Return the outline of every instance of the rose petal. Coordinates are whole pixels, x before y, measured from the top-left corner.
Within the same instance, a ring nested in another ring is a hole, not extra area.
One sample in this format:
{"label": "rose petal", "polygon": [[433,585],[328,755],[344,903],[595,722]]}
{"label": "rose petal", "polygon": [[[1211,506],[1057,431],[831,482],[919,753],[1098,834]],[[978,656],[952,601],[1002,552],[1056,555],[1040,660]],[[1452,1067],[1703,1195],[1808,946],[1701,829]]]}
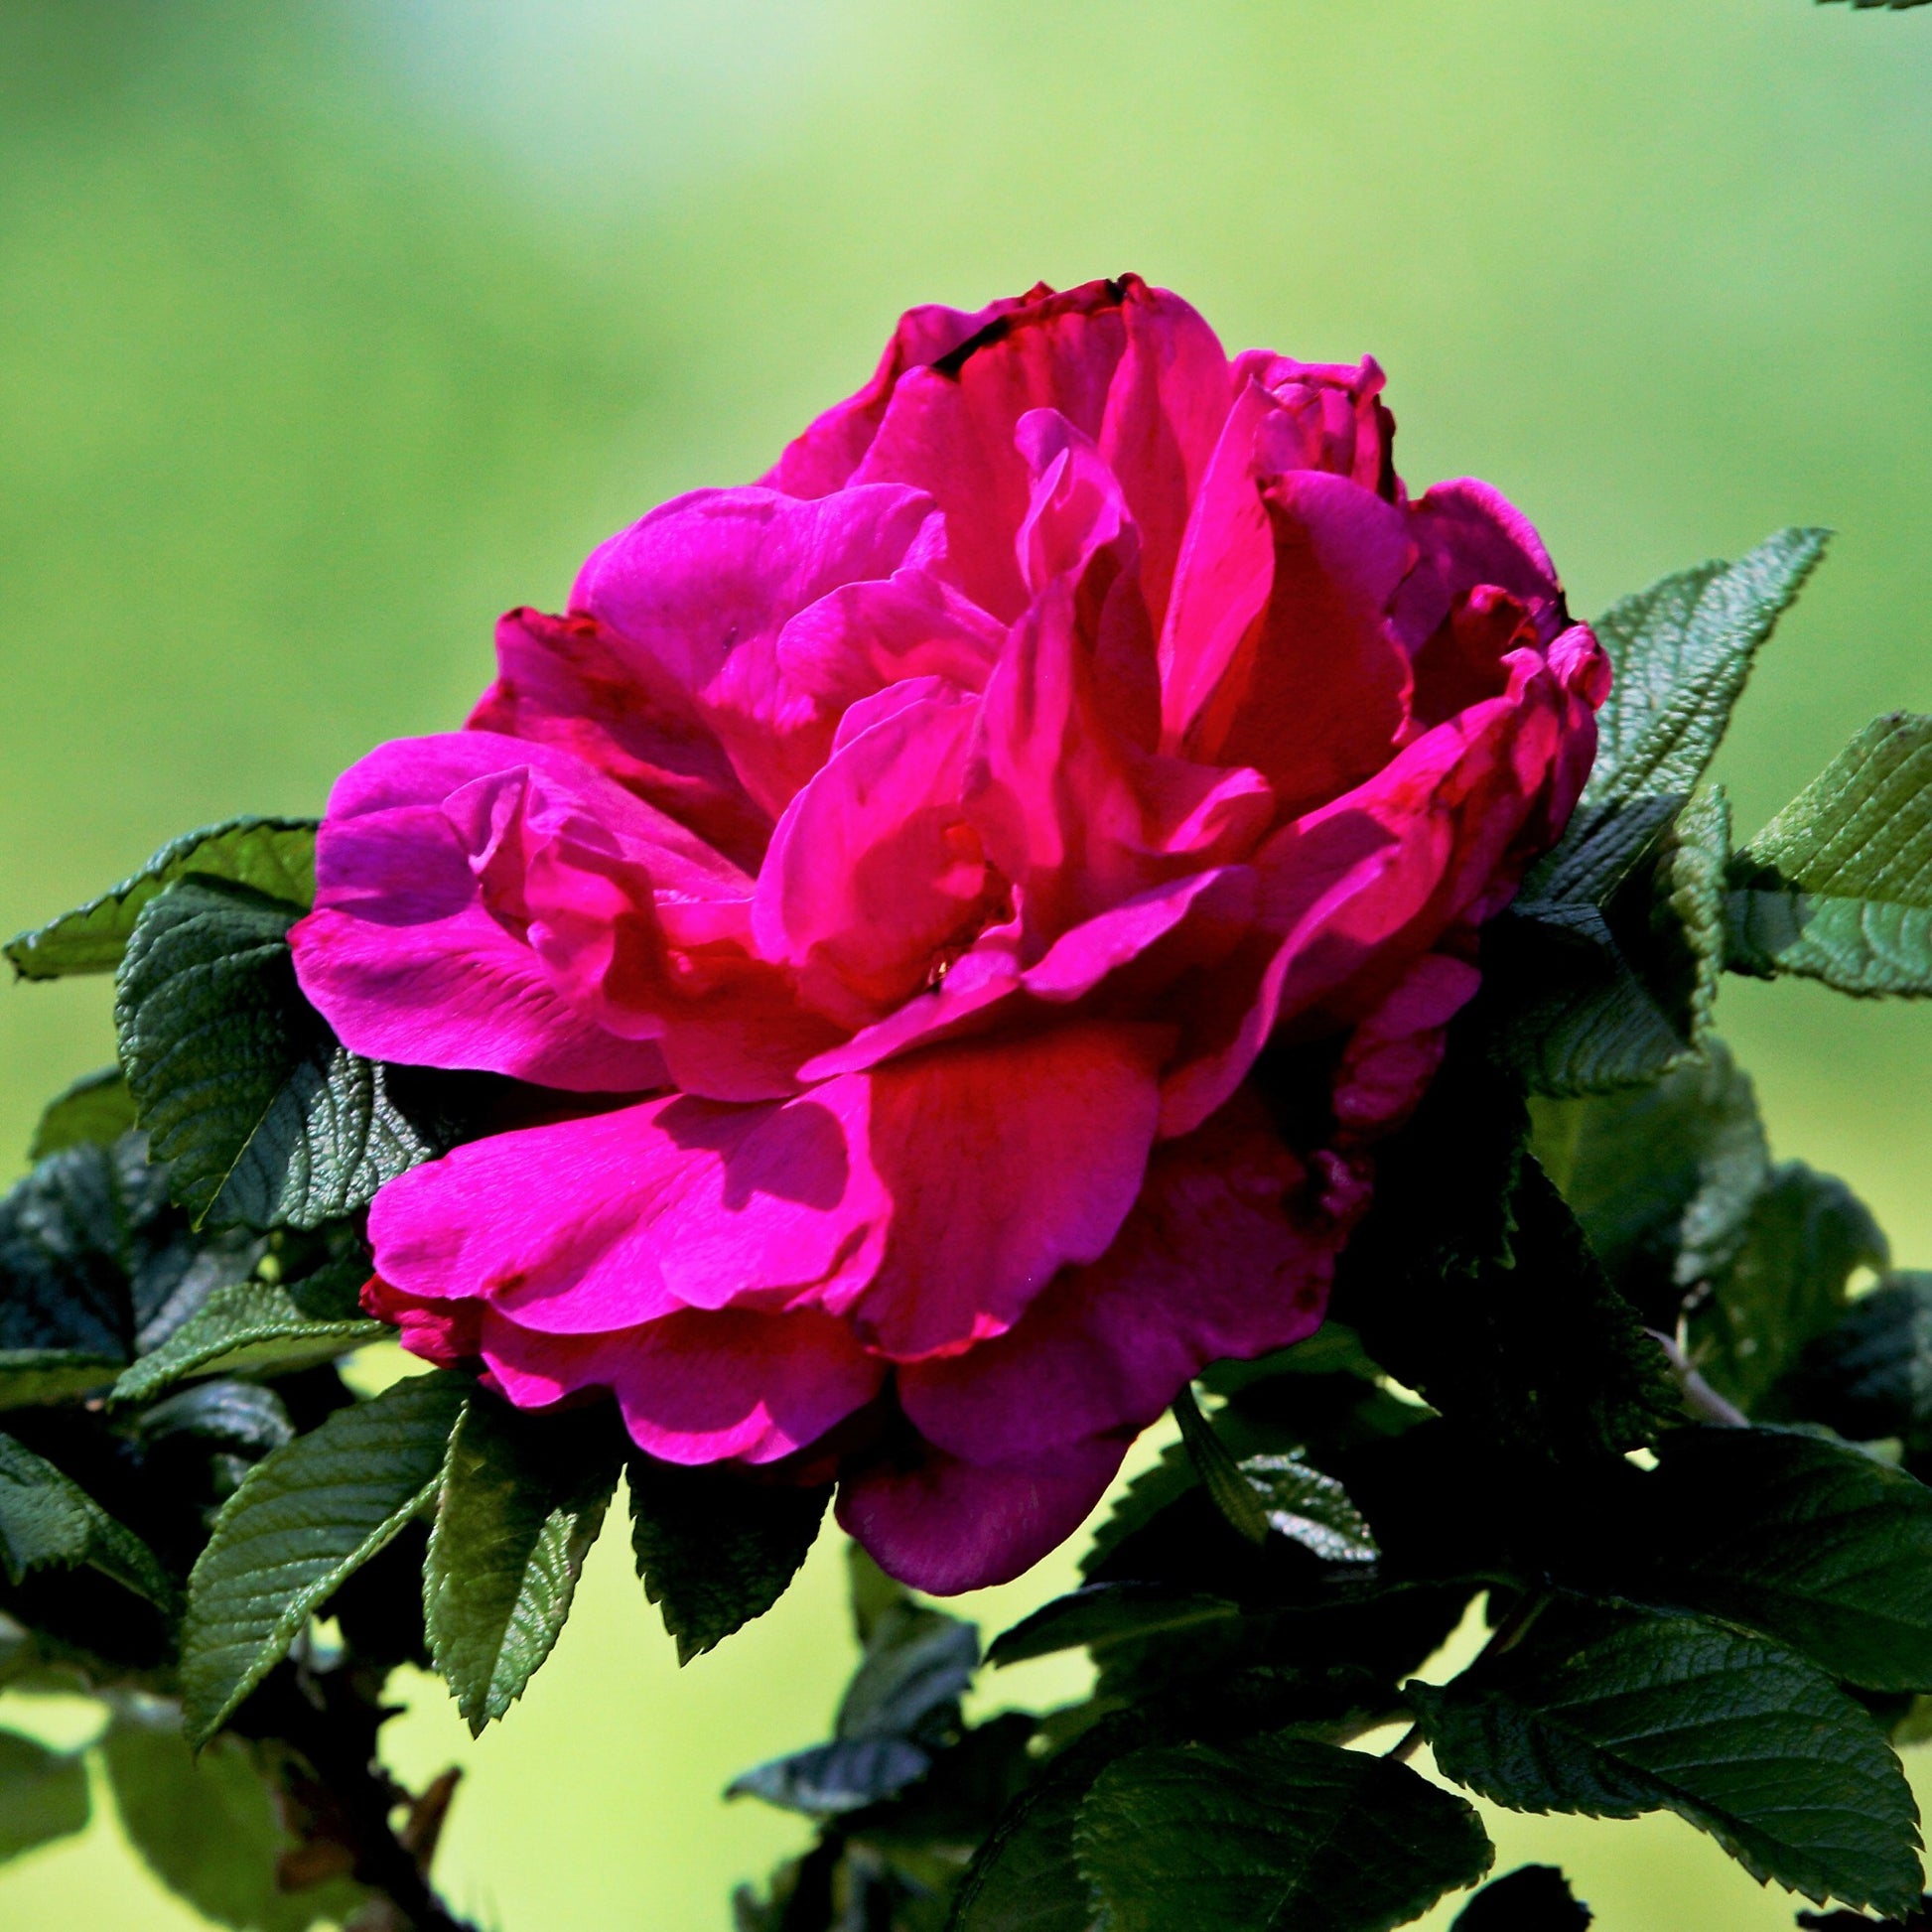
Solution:
{"label": "rose petal", "polygon": [[979,1466],[932,1450],[908,1466],[883,1461],[848,1469],[841,1478],[836,1519],[890,1575],[914,1588],[939,1596],[994,1586],[1018,1577],[1074,1533],[1103,1496],[1126,1450],[1124,1441],[1099,1441],[1061,1448],[1040,1469]]}

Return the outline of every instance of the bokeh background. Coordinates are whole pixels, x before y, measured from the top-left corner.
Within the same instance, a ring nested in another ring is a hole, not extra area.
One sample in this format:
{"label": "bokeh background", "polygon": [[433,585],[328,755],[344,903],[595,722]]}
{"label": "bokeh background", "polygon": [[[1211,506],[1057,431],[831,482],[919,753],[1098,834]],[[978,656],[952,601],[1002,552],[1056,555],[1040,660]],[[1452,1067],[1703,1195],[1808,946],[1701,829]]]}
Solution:
{"label": "bokeh background", "polygon": [[[0,929],[35,922],[112,883],[172,833],[243,810],[315,812],[334,773],[378,739],[453,726],[488,674],[491,618],[514,602],[557,606],[584,551],[672,491],[755,476],[810,414],[864,377],[898,309],[1136,269],[1188,295],[1234,345],[1385,360],[1411,482],[1472,472],[1498,483],[1539,522],[1582,610],[1795,520],[1837,526],[1834,555],[1767,654],[1722,760],[1746,831],[1875,712],[1932,703],[1932,11],[1894,15],[1783,0],[0,0]],[[468,1767],[439,1870],[457,1905],[506,1932],[696,1932],[725,1925],[725,1891],[798,1842],[789,1822],[716,1797],[736,1768],[819,1736],[851,1658],[832,1539],[772,1617],[681,1674],[613,1536],[598,1553],[559,1652],[506,1724],[472,1746],[436,1684],[415,1682],[389,1749],[406,1777]],[[1777,1150],[1847,1173],[1879,1210],[1903,1262],[1932,1264],[1932,1012],[1732,983],[1722,1019],[1759,1080]],[[1791,1924],[1792,1900],[1762,1892],[1685,1825],[1500,1819],[1501,1863],[1561,1858],[1609,1932],[1740,1932]],[[89,1834],[0,1869],[0,1922],[14,1932],[196,1925],[125,1853],[103,1792]],[[42,1098],[112,1055],[105,985],[0,988],[0,1171],[16,1172]],[[981,1607],[993,1627],[1065,1583],[1063,1562]],[[85,1712],[13,1701],[0,1720],[76,1737]],[[995,1694],[1055,1696],[1065,1670],[1042,1666]]]}

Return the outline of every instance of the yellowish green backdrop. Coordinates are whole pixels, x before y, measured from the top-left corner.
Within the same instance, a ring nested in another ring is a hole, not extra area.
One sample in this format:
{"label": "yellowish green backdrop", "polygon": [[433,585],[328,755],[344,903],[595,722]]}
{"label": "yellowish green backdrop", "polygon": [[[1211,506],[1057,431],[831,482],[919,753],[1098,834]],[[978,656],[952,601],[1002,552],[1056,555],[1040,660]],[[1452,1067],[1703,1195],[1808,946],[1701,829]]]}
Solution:
{"label": "yellowish green backdrop", "polygon": [[[174,832],[243,810],[316,811],[335,772],[378,739],[454,725],[488,674],[490,620],[511,603],[558,604],[589,545],[676,489],[753,477],[808,415],[863,377],[898,309],[1136,269],[1193,299],[1230,343],[1386,362],[1410,480],[1473,472],[1497,483],[1540,523],[1581,610],[1792,521],[1837,525],[1835,554],[1768,653],[1723,760],[1747,831],[1875,712],[1932,703],[1932,10],[1893,15],[1784,0],[0,0],[0,926],[11,931],[99,890]],[[831,1540],[771,1618],[680,1675],[614,1538],[598,1553],[560,1651],[504,1725],[472,1746],[433,1682],[412,1683],[390,1755],[416,1781],[454,1759],[468,1767],[440,1869],[457,1905],[506,1932],[704,1932],[726,1924],[725,1891],[796,1842],[785,1820],[716,1799],[734,1769],[818,1736],[850,1659]],[[1759,1078],[1777,1148],[1847,1173],[1878,1208],[1903,1262],[1932,1264],[1932,1011],[1732,984],[1723,1024]],[[1502,1860],[1565,1859],[1607,1932],[1746,1932],[1792,1916],[1676,1820],[1616,1826],[1503,1818]],[[0,1869],[0,1923],[13,1932],[194,1926],[123,1851],[104,1792],[89,1834]],[[103,984],[0,989],[0,1170],[16,1171],[44,1095],[112,1055]],[[71,1738],[82,1712],[11,1701],[0,1720]],[[994,1624],[1063,1584],[1064,1563],[983,1607]]]}

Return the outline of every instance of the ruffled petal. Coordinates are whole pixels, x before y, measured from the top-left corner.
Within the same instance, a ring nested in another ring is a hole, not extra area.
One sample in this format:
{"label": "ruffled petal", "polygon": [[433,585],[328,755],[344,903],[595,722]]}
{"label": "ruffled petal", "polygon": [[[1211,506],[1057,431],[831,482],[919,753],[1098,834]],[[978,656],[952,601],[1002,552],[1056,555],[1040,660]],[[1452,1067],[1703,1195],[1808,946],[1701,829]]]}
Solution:
{"label": "ruffled petal", "polygon": [[589,617],[548,617],[527,609],[509,612],[496,625],[498,676],[472,713],[468,727],[549,745],[570,753],[693,831],[740,867],[754,872],[770,834],[771,818],[747,793],[716,735],[699,715],[692,695],[655,657]]}
{"label": "ruffled petal", "polygon": [[1010,1332],[961,1356],[902,1369],[898,1383],[901,1406],[919,1433],[943,1449],[984,1462],[1041,1456],[1081,1439],[1138,1432],[1160,1417],[1182,1385],[1212,1360],[1254,1357],[1305,1338],[1321,1320],[1334,1259],[1361,1198],[1357,1187],[1337,1202],[1322,1200],[1325,1175],[1313,1175],[1273,1131],[1259,1102],[1245,1091],[1195,1133],[1156,1150],[1142,1195],[1114,1243],[1095,1265],[1067,1270]]}
{"label": "ruffled petal", "polygon": [[490,1310],[483,1319],[482,1355],[501,1393],[521,1407],[545,1407],[591,1387],[612,1392],[632,1442],[662,1460],[691,1465],[729,1460],[755,1465],[777,1461],[807,1447],[874,1399],[883,1384],[886,1366],[859,1348],[846,1325],[811,1310],[774,1313],[729,1311],[674,1313],[626,1333],[558,1336],[523,1328]]}
{"label": "ruffled petal", "polygon": [[777,828],[754,898],[753,927],[762,957],[797,969],[806,1001],[849,1026],[868,1024],[926,986],[956,951],[969,946],[1006,889],[989,872],[979,836],[966,821],[959,796],[978,706],[969,695],[947,686],[898,707],[847,741],[789,804]]}
{"label": "ruffled petal", "polygon": [[316,908],[291,931],[296,969],[306,995],[353,1051],[394,1062],[494,1071],[573,1091],[639,1091],[664,1084],[665,1064],[644,1029],[627,1037],[612,1033],[550,970],[532,942],[523,861],[531,847],[556,838],[574,839],[646,896],[656,874],[692,890],[750,890],[722,855],[568,754],[483,732],[386,744],[349,770],[336,786],[318,842]]}
{"label": "ruffled petal", "polygon": [[746,790],[773,818],[828,755],[838,710],[789,681],[779,660],[779,635],[794,617],[832,592],[859,582],[892,580],[932,515],[932,499],[914,489],[890,483],[846,489],[808,502],[762,488],[701,490],[673,500],[599,547],[581,570],[571,599],[573,611],[591,616],[651,656],[686,692],[724,747]]}

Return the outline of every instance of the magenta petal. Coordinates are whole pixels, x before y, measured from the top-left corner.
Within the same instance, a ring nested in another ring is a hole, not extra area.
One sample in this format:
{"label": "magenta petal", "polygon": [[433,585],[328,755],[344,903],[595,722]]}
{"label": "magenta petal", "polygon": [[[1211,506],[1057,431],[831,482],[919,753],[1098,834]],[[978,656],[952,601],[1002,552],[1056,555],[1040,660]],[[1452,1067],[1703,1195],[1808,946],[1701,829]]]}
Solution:
{"label": "magenta petal", "polygon": [[716,735],[699,715],[693,697],[649,652],[627,642],[590,617],[555,618],[519,609],[499,620],[496,634],[499,675],[473,712],[468,727],[550,745],[568,751],[694,831],[740,866],[754,871],[770,833],[770,818],[747,793]]}
{"label": "magenta petal", "polygon": [[1062,1266],[1097,1258],[1108,1247],[1139,1191],[1158,1114],[1158,1065],[1172,1035],[1166,1029],[1076,1021],[1029,1037],[955,1043],[829,1082],[816,1093],[827,1105],[863,1097],[867,1156],[891,1206],[891,1232],[876,1276],[862,1292],[826,1294],[823,1305],[850,1315],[867,1344],[902,1362],[959,1350],[1010,1325]]}
{"label": "magenta petal", "polygon": [[808,502],[760,488],[701,490],[667,503],[596,550],[578,576],[571,603],[652,656],[693,699],[699,714],[717,735],[750,795],[774,817],[828,754],[838,710],[791,684],[779,661],[779,636],[793,617],[844,585],[893,578],[932,514],[932,501],[917,490],[890,483],[849,488]]}
{"label": "magenta petal", "polygon": [[774,1306],[837,1281],[869,1279],[884,1221],[883,1205],[852,1162],[841,1120],[816,1100],[734,1108],[677,1096],[596,1116],[499,1135],[471,1144],[386,1185],[370,1208],[369,1232],[380,1277],[398,1291],[423,1299],[483,1298],[529,1330],[584,1335],[634,1326],[689,1306],[710,1308],[743,1299]]}
{"label": "magenta petal", "polygon": [[1100,1500],[1125,1454],[1125,1442],[1103,1440],[1063,1448],[1040,1469],[982,1466],[932,1450],[908,1469],[881,1462],[844,1473],[837,1503],[837,1520],[891,1576],[914,1588],[942,1596],[1005,1583],[1022,1574],[1073,1534]]}
{"label": "magenta petal", "polygon": [[1012,1330],[962,1356],[903,1368],[898,1379],[901,1405],[919,1433],[943,1449],[985,1463],[1039,1456],[1080,1439],[1141,1430],[1160,1416],[1183,1384],[1212,1360],[1257,1356],[1306,1337],[1321,1320],[1335,1255],[1347,1231],[1347,1221],[1307,1201],[1309,1173],[1270,1127],[1259,1103],[1243,1094],[1193,1134],[1156,1150],[1141,1198],[1108,1252],[1096,1264],[1064,1273]]}
{"label": "magenta petal", "polygon": [[753,926],[762,958],[798,969],[804,1000],[850,1025],[863,1025],[926,987],[954,941],[969,945],[986,918],[990,881],[979,838],[965,821],[959,798],[978,706],[971,696],[949,685],[936,694],[901,706],[844,744],[789,804],[772,839],[754,899]]}
{"label": "magenta petal", "polygon": [[627,1332],[591,1336],[555,1336],[526,1330],[493,1313],[485,1319],[483,1355],[504,1395],[519,1406],[542,1407],[584,1388],[611,1389],[631,1439],[647,1452],[674,1463],[697,1464],[729,1459],[755,1464],[776,1461],[808,1446],[875,1397],[884,1381],[885,1366],[859,1349],[846,1325],[812,1311],[773,1314],[729,1310],[677,1313]]}

